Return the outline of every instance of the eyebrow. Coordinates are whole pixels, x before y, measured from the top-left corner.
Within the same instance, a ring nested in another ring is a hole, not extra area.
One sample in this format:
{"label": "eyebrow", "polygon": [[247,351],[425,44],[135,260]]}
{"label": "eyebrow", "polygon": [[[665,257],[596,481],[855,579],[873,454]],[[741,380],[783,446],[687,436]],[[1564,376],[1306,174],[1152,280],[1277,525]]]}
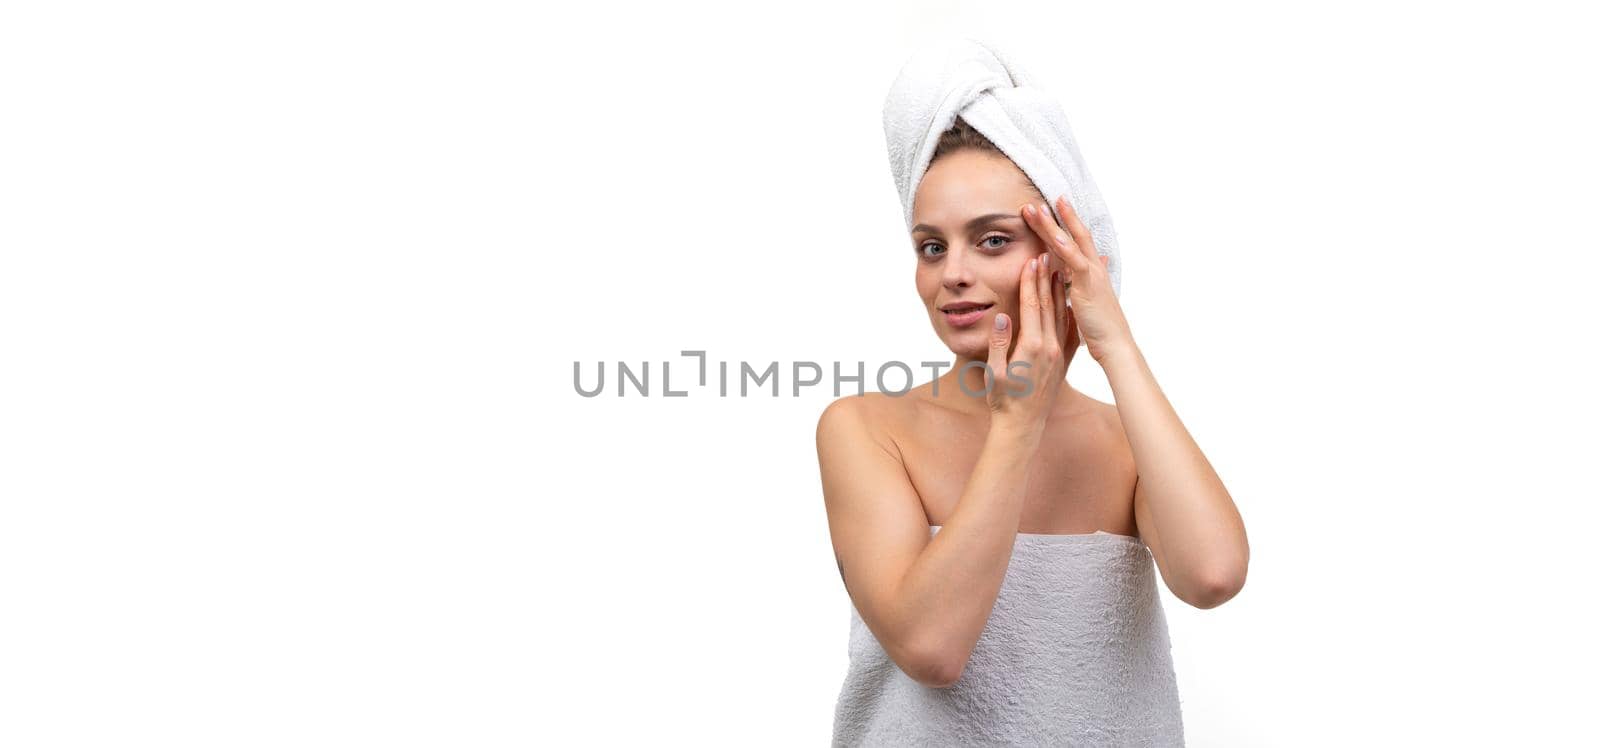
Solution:
{"label": "eyebrow", "polygon": [[[990,213],[972,219],[965,224],[965,228],[969,231],[980,225],[1006,219],[1015,219],[1020,220],[1020,216],[1016,214],[1004,213]],[[920,232],[939,233],[937,228],[927,224],[918,224],[912,228],[912,233]]]}

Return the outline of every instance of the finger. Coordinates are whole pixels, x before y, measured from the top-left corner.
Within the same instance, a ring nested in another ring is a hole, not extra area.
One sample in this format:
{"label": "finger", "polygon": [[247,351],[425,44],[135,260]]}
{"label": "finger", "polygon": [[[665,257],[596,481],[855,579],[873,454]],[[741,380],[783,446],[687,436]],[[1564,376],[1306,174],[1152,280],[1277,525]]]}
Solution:
{"label": "finger", "polygon": [[1007,355],[1014,328],[1009,317],[1003,313],[997,313],[995,318],[991,334],[991,343],[988,357],[989,371],[989,385],[992,389],[998,385],[1006,370],[1007,364]]}
{"label": "finger", "polygon": [[1069,270],[1082,269],[1083,255],[1073,242],[1069,234],[1058,225],[1046,205],[1031,206],[1031,210],[1027,211],[1025,218],[1030,227],[1054,256],[1058,257]]}
{"label": "finger", "polygon": [[1058,342],[1065,352],[1069,334],[1066,299],[1067,294],[1064,285],[1064,280],[1061,273],[1057,271],[1052,274],[1052,285],[1056,292],[1053,297],[1053,310]]}
{"label": "finger", "polygon": [[1070,202],[1064,194],[1057,199],[1057,207],[1063,217],[1068,231],[1084,257],[1092,261],[1098,254],[1092,236],[1087,228],[1078,217]]}
{"label": "finger", "polygon": [[1041,309],[1040,313],[1042,341],[1059,343],[1055,321],[1054,305],[1057,294],[1052,287],[1052,282],[1054,275],[1050,265],[1048,254],[1043,254],[1038,259],[1038,270],[1035,281],[1038,288]]}
{"label": "finger", "polygon": [[1036,258],[1025,263],[1019,278],[1019,343],[1032,343],[1042,324],[1036,275],[1038,271],[1038,262]]}
{"label": "finger", "polygon": [[1075,313],[1069,306],[1067,313],[1067,319],[1068,329],[1067,344],[1071,347],[1068,349],[1069,353],[1075,350],[1081,343],[1081,332],[1077,329]]}

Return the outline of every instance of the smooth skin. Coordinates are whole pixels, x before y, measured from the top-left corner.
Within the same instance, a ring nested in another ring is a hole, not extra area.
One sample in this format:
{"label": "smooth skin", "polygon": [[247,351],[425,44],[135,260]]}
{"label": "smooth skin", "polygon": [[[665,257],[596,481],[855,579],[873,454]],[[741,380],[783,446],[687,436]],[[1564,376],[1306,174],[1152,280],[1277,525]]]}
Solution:
{"label": "smooth skin", "polygon": [[[976,149],[942,155],[925,173],[914,204],[915,285],[937,333],[956,356],[948,372],[900,397],[878,393],[838,398],[819,417],[816,437],[826,510],[840,574],[853,603],[886,652],[909,677],[934,688],[957,683],[998,597],[1017,533],[1076,534],[1101,530],[1139,537],[1150,547],[1161,577],[1175,596],[1196,608],[1213,608],[1237,595],[1245,580],[1249,552],[1243,523],[1231,497],[1161,391],[1134,340],[1091,236],[1064,197],[1056,202],[1059,224],[1031,182],[1005,156]],[[1071,387],[1064,375],[1080,344],[1103,367],[1117,404],[1098,402]],[[975,327],[955,328],[939,308],[959,300],[994,304]],[[943,525],[930,538],[929,524]]]}

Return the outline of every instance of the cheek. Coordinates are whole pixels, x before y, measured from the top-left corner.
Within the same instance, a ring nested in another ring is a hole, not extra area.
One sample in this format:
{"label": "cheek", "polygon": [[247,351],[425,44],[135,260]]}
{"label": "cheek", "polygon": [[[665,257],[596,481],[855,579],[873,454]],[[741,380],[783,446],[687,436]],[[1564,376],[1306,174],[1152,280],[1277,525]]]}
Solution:
{"label": "cheek", "polygon": [[1018,302],[1019,284],[1019,278],[1022,271],[1022,265],[1010,266],[998,268],[993,276],[987,279],[987,285],[998,296],[1002,303],[1013,306]]}
{"label": "cheek", "polygon": [[929,270],[926,265],[919,263],[918,268],[915,273],[914,282],[919,297],[926,301],[931,301],[938,291],[940,285],[938,276]]}

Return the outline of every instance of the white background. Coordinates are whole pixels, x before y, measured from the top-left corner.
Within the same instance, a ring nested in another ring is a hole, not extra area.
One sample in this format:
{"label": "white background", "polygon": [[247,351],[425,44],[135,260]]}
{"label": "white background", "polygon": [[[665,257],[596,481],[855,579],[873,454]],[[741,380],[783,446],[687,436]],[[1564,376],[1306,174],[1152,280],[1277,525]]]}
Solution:
{"label": "white background", "polygon": [[[913,292],[913,264],[882,146],[881,97],[910,50],[933,35],[983,33],[1007,41],[1059,95],[1117,225],[1125,264],[1122,305],[1158,381],[1230,489],[1247,523],[1253,559],[1244,591],[1217,610],[1195,610],[1163,591],[1191,746],[1573,743],[1592,733],[1595,490],[1594,297],[1597,145],[1595,28],[1576,3],[1098,4],[1065,3],[541,4],[323,2],[93,4],[9,3],[0,16],[0,743],[7,745],[301,745],[826,744],[846,657],[848,602],[834,566],[815,464],[814,427],[832,383],[779,397],[721,398],[674,365],[675,398],[660,397],[660,363],[699,348],[714,362],[912,362],[947,358]],[[652,397],[615,396],[615,362],[652,362]],[[608,364],[612,390],[591,400],[575,393],[572,362]],[[1102,374],[1080,353],[1069,378],[1094,397],[1111,399]]]}

